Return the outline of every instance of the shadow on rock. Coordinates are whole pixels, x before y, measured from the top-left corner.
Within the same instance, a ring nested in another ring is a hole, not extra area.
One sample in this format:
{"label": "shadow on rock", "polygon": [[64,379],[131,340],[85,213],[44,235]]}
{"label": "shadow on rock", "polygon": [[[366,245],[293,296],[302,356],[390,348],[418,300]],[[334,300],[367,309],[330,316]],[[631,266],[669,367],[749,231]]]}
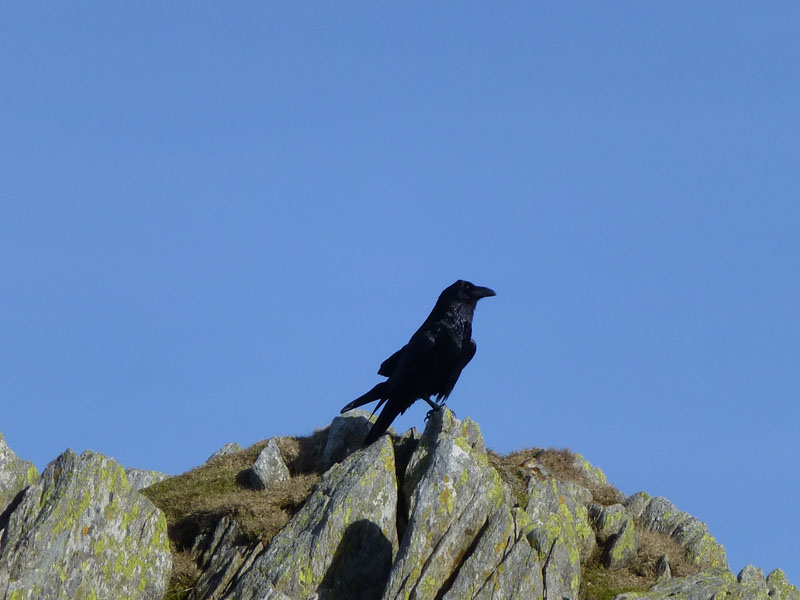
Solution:
{"label": "shadow on rock", "polygon": [[392,564],[392,544],[375,523],[367,520],[359,520],[348,526],[331,563],[317,591],[321,600],[331,600],[345,598],[356,600],[377,600],[381,598]]}

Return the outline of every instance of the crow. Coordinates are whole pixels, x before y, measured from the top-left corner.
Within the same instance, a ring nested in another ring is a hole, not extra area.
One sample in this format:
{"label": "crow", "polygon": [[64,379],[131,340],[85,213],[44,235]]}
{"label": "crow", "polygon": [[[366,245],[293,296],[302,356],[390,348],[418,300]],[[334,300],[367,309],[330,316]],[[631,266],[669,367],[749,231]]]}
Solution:
{"label": "crow", "polygon": [[[496,295],[494,291],[486,287],[477,286],[467,281],[458,280],[441,293],[431,313],[405,346],[393,354],[380,365],[378,374],[388,378],[345,406],[341,414],[375,400],[379,400],[373,413],[385,403],[384,407],[364,442],[365,448],[383,434],[398,415],[403,413],[418,399],[425,400],[434,411],[443,406],[454,387],[463,369],[473,357],[476,351],[476,343],[471,337],[474,310],[479,299]],[[431,396],[436,396],[438,404],[431,400]]]}

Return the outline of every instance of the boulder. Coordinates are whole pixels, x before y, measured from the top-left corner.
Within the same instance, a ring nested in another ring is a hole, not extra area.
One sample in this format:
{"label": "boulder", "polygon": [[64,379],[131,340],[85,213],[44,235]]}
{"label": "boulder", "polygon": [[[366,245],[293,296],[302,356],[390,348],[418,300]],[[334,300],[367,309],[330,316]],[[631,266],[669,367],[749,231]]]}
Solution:
{"label": "boulder", "polygon": [[327,471],[301,509],[271,541],[268,547],[238,579],[224,597],[240,600],[262,600],[266,590],[273,590],[292,598],[308,598],[315,594],[321,599],[330,598],[379,599],[398,546],[396,529],[397,492],[394,451],[390,438],[383,436],[364,451],[353,454]]}
{"label": "boulder", "polygon": [[628,517],[618,532],[610,537],[606,542],[603,553],[603,564],[609,569],[613,571],[620,569],[627,564],[638,553],[640,546],[640,538],[635,528],[634,521],[632,518]]}
{"label": "boulder", "polygon": [[371,415],[367,410],[355,409],[334,418],[329,428],[326,443],[322,453],[322,468],[324,472],[334,464],[342,461],[353,452],[361,448],[366,437],[372,426]]}
{"label": "boulder", "polygon": [[162,600],[171,572],[171,559],[165,517],[151,502],[132,489],[122,467],[115,461],[93,452],[86,452],[79,456],[69,449],[47,466],[40,479],[24,491],[18,505],[9,516],[0,547],[0,598],[26,599],[71,600],[75,598]]}
{"label": "boulder", "polygon": [[235,442],[229,442],[224,445],[210,456],[208,458],[205,462],[206,464],[218,458],[234,453],[242,451],[243,449],[241,445]]}
{"label": "boulder", "polygon": [[250,485],[255,489],[263,490],[268,488],[278,482],[287,480],[291,477],[289,471],[281,455],[279,447],[274,439],[270,439],[267,444],[262,450],[248,473]]}
{"label": "boulder", "polygon": [[124,471],[132,488],[137,491],[143,489],[168,478],[170,475],[154,470],[147,470],[135,468],[129,468]]}

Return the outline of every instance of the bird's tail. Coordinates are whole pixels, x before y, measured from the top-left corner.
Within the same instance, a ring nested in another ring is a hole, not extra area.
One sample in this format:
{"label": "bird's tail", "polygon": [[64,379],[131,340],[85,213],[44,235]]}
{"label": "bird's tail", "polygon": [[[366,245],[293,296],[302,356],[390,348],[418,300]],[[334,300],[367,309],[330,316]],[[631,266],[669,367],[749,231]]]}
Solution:
{"label": "bird's tail", "polygon": [[367,392],[346,405],[341,409],[340,413],[346,412],[375,400],[385,399],[385,392],[386,382],[382,382],[377,384]]}
{"label": "bird's tail", "polygon": [[391,401],[382,410],[364,441],[363,445],[365,448],[371,444],[385,433],[393,421],[402,412]]}

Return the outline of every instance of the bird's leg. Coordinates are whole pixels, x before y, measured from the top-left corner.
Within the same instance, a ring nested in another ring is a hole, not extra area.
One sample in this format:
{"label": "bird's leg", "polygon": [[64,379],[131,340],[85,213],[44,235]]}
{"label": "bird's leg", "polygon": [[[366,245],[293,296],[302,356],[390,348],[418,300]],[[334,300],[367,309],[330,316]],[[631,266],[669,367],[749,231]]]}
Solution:
{"label": "bird's leg", "polygon": [[440,405],[430,399],[429,395],[428,397],[422,398],[424,401],[428,403],[431,408],[431,410],[426,413],[425,422],[429,420],[433,412],[437,411],[441,409]]}
{"label": "bird's leg", "polygon": [[[438,404],[437,406],[437,410],[441,410],[441,409],[445,408],[446,404],[447,398],[443,398]],[[452,412],[453,416],[456,416],[456,412],[451,409],[448,409]]]}

